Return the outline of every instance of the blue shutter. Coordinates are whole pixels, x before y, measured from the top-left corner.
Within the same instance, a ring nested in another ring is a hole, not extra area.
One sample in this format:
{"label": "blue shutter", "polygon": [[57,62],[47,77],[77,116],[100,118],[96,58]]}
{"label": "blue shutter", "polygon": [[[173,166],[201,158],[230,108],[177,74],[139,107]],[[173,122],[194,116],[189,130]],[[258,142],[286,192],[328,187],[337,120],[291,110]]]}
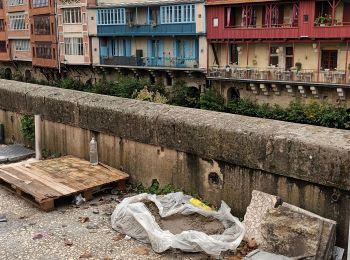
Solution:
{"label": "blue shutter", "polygon": [[159,50],[158,57],[159,55],[160,59],[158,59],[158,64],[160,65],[164,65],[164,42],[163,40],[159,40]]}
{"label": "blue shutter", "polygon": [[173,41],[173,56],[172,54],[173,58],[175,58],[176,60],[177,54],[177,41],[175,38]]}
{"label": "blue shutter", "polygon": [[194,41],[193,47],[194,46],[193,52],[194,56],[194,57],[197,61],[199,57],[199,41],[200,40],[196,39]]}
{"label": "blue shutter", "polygon": [[148,40],[147,45],[147,56],[146,65],[151,65],[153,63],[152,52],[152,40]]}
{"label": "blue shutter", "polygon": [[190,42],[189,40],[185,40],[184,43],[184,47],[185,49],[184,54],[185,52],[184,58],[192,58],[190,55]]}
{"label": "blue shutter", "polygon": [[131,41],[132,40],[128,39],[126,40],[125,41],[126,45],[125,52],[125,56],[130,57],[131,55]]}

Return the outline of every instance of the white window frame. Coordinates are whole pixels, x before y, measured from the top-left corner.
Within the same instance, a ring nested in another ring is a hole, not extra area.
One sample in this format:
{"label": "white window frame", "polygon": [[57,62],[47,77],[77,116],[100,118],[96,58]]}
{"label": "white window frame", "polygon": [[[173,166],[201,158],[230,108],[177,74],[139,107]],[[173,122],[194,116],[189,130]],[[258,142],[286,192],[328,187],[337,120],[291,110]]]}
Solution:
{"label": "white window frame", "polygon": [[79,7],[76,7],[72,8],[63,8],[63,24],[80,24],[82,23],[82,19],[81,8]]}
{"label": "white window frame", "polygon": [[77,55],[81,56],[84,55],[84,51],[83,38],[81,37],[71,37],[67,38],[64,38],[64,45],[65,55]]}
{"label": "white window frame", "polygon": [[12,31],[26,30],[27,29],[26,26],[25,15],[24,13],[18,14],[18,13],[16,14],[10,14],[9,17],[9,30]]}
{"label": "white window frame", "polygon": [[161,24],[168,24],[189,23],[195,23],[195,4],[184,4],[186,5],[181,5],[161,6],[160,9],[160,19]]}
{"label": "white window frame", "polygon": [[24,5],[24,0],[8,0],[8,6],[15,6]]}
{"label": "white window frame", "polygon": [[125,8],[115,8],[111,9],[99,9],[97,13],[97,25],[125,25],[126,23],[126,12]]}
{"label": "white window frame", "polygon": [[15,50],[18,51],[29,51],[30,49],[30,40],[18,39],[16,40],[15,41]]}
{"label": "white window frame", "polygon": [[49,6],[49,0],[32,0],[32,7],[35,8],[41,7],[45,7]]}

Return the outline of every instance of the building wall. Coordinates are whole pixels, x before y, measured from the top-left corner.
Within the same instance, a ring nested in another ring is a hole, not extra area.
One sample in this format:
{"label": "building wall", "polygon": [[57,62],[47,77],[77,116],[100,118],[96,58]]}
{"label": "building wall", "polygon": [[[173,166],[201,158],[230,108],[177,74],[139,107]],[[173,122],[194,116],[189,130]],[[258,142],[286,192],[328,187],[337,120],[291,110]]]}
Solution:
{"label": "building wall", "polygon": [[[89,65],[91,62],[91,49],[88,30],[93,27],[87,25],[91,21],[90,13],[87,8],[88,4],[87,0],[81,0],[75,3],[67,4],[61,2],[63,1],[58,1],[58,11],[57,9],[58,17],[59,40],[60,48],[60,55],[59,53],[60,62],[66,65],[72,64],[73,65]],[[65,49],[65,38],[71,38],[73,37],[78,38],[82,38],[83,47],[83,51],[82,55],[78,55],[66,54]],[[63,19],[64,17],[63,10],[67,8],[80,8],[81,14],[81,22],[79,23],[70,24],[64,23]]]}

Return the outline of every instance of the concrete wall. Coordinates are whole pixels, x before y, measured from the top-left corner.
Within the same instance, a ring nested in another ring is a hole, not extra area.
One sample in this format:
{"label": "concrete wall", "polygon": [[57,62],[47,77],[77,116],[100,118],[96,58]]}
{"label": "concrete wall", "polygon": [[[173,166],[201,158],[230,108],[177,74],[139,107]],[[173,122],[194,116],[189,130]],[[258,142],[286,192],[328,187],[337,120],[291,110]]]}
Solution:
{"label": "concrete wall", "polygon": [[[99,153],[101,161],[123,170],[130,174],[133,180],[150,184],[155,177],[163,184],[172,183],[188,192],[196,192],[216,205],[223,199],[231,205],[234,215],[242,217],[249,202],[252,189],[257,189],[280,196],[286,201],[321,215],[338,221],[338,245],[345,247],[347,239],[350,197],[350,176],[348,170],[350,166],[350,136],[348,131],[324,128],[214,112],[163,105],[61,89],[1,80],[0,85],[0,109],[5,110],[0,113],[0,120],[8,124],[12,112],[21,113],[38,113],[43,115],[43,139],[44,148],[56,153],[71,154],[88,159],[88,144],[92,131],[98,133]],[[208,175],[214,171],[220,179],[220,185],[212,184]],[[332,201],[331,196],[339,194],[339,200]]]}

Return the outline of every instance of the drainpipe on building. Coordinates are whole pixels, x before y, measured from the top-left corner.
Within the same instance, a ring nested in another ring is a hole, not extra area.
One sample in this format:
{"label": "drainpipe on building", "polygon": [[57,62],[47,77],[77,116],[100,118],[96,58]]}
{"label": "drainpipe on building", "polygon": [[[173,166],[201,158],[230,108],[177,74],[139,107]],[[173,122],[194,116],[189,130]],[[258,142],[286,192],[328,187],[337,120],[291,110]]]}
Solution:
{"label": "drainpipe on building", "polygon": [[60,56],[60,45],[59,32],[58,15],[57,0],[55,2],[55,19],[56,27],[55,25],[56,30],[56,34],[57,50],[57,55],[56,55],[58,63],[58,68],[59,74],[61,73]]}

